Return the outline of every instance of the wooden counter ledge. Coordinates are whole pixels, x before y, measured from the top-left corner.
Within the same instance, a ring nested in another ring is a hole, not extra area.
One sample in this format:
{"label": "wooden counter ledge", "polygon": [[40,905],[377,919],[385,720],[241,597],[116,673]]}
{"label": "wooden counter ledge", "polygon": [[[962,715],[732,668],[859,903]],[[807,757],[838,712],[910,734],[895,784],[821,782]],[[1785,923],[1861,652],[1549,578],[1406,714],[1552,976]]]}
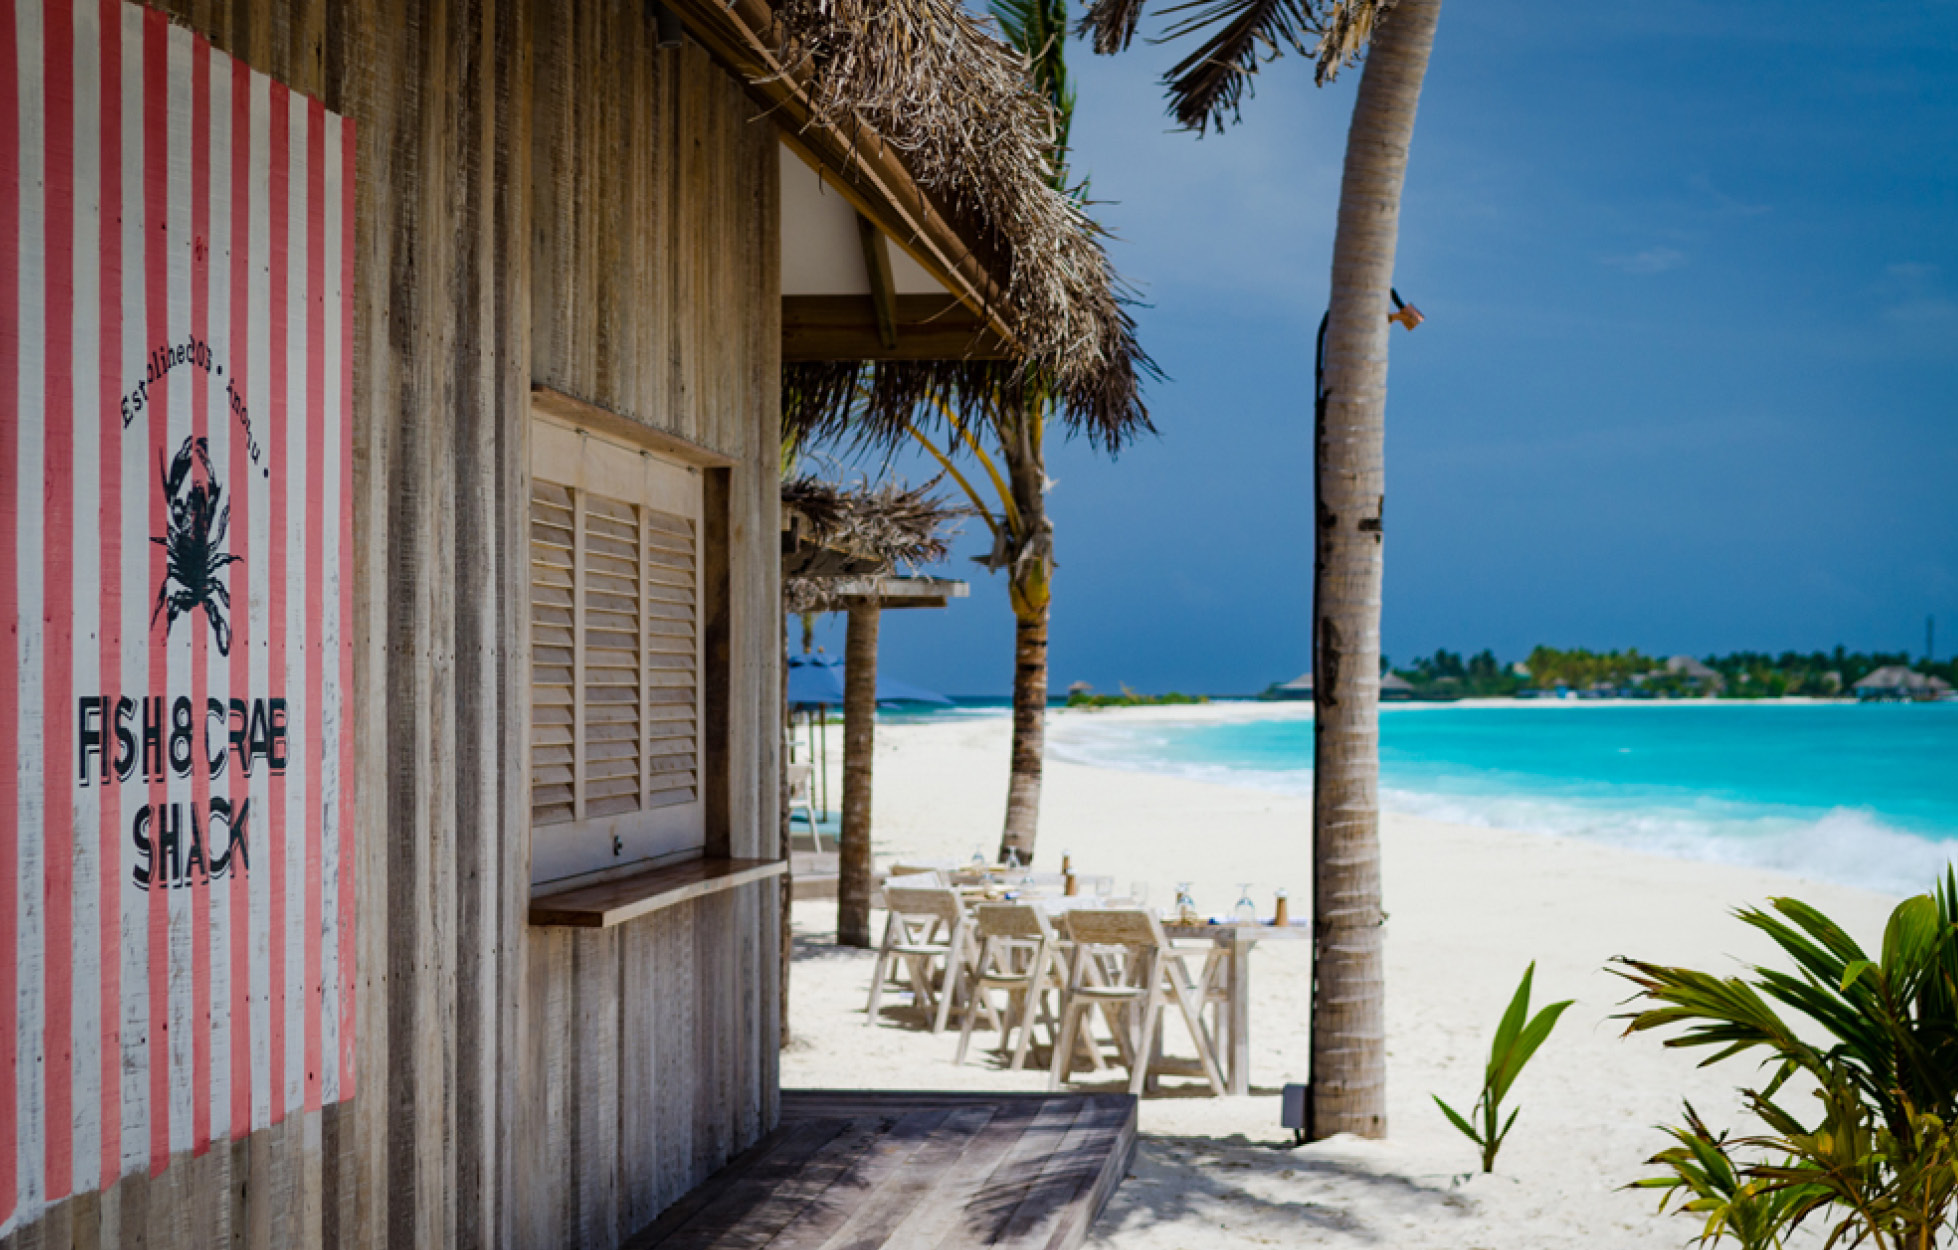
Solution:
{"label": "wooden counter ledge", "polygon": [[764,859],[703,858],[658,867],[600,883],[531,900],[527,919],[531,926],[602,928],[614,926],[664,908],[786,872],[787,861]]}

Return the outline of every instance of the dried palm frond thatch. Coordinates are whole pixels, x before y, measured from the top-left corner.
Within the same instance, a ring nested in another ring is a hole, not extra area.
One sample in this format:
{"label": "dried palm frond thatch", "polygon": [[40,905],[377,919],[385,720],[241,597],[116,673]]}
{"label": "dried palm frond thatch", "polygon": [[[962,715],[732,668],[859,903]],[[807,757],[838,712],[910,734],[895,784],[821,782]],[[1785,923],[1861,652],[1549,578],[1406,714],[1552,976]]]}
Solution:
{"label": "dried palm frond thatch", "polygon": [[[808,550],[841,556],[843,565],[835,575],[854,577],[915,569],[944,560],[948,552],[954,522],[967,511],[932,494],[938,479],[913,488],[891,483],[846,487],[808,475],[785,480],[780,487],[783,511],[800,520]],[[824,579],[801,576],[807,569],[819,566],[813,559],[785,559],[785,583]]]}
{"label": "dried palm frond thatch", "polygon": [[[801,81],[814,118],[845,133],[869,132],[901,154],[914,179],[935,198],[976,250],[997,259],[1012,330],[1025,354],[1022,370],[1047,379],[1068,424],[1100,445],[1115,447],[1149,426],[1140,384],[1155,368],[1136,340],[1126,291],[1107,257],[1102,229],[1087,215],[1082,199],[1057,186],[1061,152],[1053,105],[1033,85],[1026,61],[958,0],[783,0],[774,7],[780,62]],[[921,395],[949,379],[930,362],[920,367],[877,369],[884,387]],[[817,388],[804,397],[847,398]]]}
{"label": "dried palm frond thatch", "polygon": [[[1041,379],[1011,361],[938,361],[813,362],[784,364],[782,394],[783,436],[794,443],[825,442],[856,448],[897,446],[908,441],[912,424],[933,425],[936,405],[942,403],[968,423],[990,405],[1008,411],[1023,411],[1034,400]],[[1101,444],[1116,450],[1121,444],[1112,437]]]}

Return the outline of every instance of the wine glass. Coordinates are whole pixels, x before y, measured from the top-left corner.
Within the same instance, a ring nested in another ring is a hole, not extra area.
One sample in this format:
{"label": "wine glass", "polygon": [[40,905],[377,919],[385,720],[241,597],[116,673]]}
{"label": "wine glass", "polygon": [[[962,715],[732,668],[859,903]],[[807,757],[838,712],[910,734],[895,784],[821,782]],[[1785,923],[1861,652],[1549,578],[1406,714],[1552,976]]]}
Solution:
{"label": "wine glass", "polygon": [[1195,924],[1199,921],[1192,892],[1192,883],[1182,882],[1177,884],[1176,907],[1178,922],[1185,924]]}
{"label": "wine glass", "polygon": [[1240,896],[1233,908],[1233,922],[1240,924],[1254,924],[1258,921],[1257,907],[1251,896],[1252,883],[1240,883]]}

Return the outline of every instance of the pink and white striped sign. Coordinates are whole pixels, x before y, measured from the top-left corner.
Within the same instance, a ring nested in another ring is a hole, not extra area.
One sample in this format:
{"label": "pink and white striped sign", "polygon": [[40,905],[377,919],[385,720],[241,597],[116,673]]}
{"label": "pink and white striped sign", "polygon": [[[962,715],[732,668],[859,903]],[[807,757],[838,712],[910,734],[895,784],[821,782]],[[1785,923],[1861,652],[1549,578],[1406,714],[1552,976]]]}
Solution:
{"label": "pink and white striped sign", "polygon": [[354,1034],[350,486],[353,126],[148,10],[121,0],[0,0],[0,624],[0,1073],[0,1235],[55,1202],[352,1095]]}

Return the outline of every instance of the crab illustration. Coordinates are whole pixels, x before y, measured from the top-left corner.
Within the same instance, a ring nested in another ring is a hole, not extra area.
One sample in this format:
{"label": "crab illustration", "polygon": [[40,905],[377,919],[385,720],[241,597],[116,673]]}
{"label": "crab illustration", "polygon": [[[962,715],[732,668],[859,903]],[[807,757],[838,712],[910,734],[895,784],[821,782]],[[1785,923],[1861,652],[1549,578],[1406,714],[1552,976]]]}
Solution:
{"label": "crab illustration", "polygon": [[166,536],[150,539],[166,552],[166,571],[151,622],[167,613],[166,636],[178,619],[202,607],[221,654],[228,654],[231,635],[226,613],[232,604],[221,571],[239,558],[222,550],[231,513],[212,465],[207,438],[188,436],[167,468],[159,456],[162,483],[169,503],[170,516]]}

